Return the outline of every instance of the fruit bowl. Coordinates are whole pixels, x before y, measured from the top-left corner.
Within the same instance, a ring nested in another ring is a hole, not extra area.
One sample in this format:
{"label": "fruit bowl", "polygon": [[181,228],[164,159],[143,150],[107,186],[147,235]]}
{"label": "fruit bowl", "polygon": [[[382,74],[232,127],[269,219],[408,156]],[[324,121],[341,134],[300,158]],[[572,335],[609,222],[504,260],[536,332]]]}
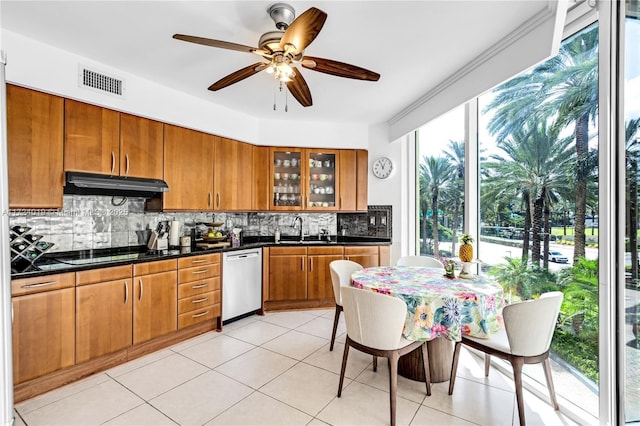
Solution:
{"label": "fruit bowl", "polygon": [[203,235],[202,238],[205,242],[219,242],[224,241],[227,237],[228,236],[224,235],[216,237],[209,237],[205,235]]}

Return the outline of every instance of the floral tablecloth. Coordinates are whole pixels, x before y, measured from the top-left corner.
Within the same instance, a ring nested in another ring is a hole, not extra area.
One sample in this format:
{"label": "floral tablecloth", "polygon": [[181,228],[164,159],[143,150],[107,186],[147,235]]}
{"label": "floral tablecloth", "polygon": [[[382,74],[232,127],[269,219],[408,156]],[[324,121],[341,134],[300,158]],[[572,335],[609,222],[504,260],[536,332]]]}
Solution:
{"label": "floral tablecloth", "polygon": [[352,286],[402,298],[406,302],[408,311],[403,334],[406,338],[412,340],[431,340],[441,336],[453,341],[460,341],[462,334],[485,338],[494,333],[502,326],[502,309],[505,305],[503,290],[498,283],[486,277],[476,276],[465,278],[448,278],[443,275],[442,269],[420,267],[395,266],[366,268],[351,275]]}

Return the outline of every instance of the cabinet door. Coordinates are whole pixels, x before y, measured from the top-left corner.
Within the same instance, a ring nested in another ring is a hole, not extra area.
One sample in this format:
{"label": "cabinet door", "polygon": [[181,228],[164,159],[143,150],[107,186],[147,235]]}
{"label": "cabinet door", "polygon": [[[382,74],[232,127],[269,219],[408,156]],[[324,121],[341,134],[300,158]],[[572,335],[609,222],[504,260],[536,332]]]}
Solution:
{"label": "cabinet door", "polygon": [[357,166],[357,182],[356,184],[357,192],[356,211],[367,211],[368,207],[368,152],[365,150],[357,150],[356,154]]}
{"label": "cabinet door", "polygon": [[321,299],[334,298],[332,282],[330,272],[329,265],[332,261],[344,259],[342,255],[320,255],[316,256],[308,256],[307,295],[308,299]]}
{"label": "cabinet door", "polygon": [[133,324],[133,343],[137,344],[171,332],[177,330],[177,271],[170,271],[161,273],[134,277]]}
{"label": "cabinet door", "polygon": [[132,344],[132,284],[130,279],[125,279],[76,287],[76,364],[126,348]]}
{"label": "cabinet door", "polygon": [[304,208],[304,194],[305,180],[304,175],[306,169],[301,149],[291,148],[279,148],[271,147],[270,152],[270,180],[273,184],[272,196],[270,198],[270,209],[275,210],[296,211]]}
{"label": "cabinet door", "polygon": [[120,174],[119,155],[119,135],[120,113],[112,110],[71,100],[65,99],[65,109],[64,170],[116,175]]}
{"label": "cabinet door", "polygon": [[360,264],[365,268],[370,267],[379,266],[379,251],[378,246],[347,246],[344,250],[344,258],[355,262]]}
{"label": "cabinet door", "polygon": [[14,384],[18,384],[73,365],[75,361],[74,354],[74,343],[75,317],[74,313],[75,299],[75,293],[73,287],[60,290],[56,290],[12,298],[13,316],[12,340],[13,346],[13,368]]}
{"label": "cabinet door", "polygon": [[356,211],[357,193],[357,156],[355,150],[341,150],[339,155],[340,161],[340,166],[339,170],[340,178],[340,184],[338,194],[338,199],[339,209],[342,211]]}
{"label": "cabinet door", "polygon": [[63,98],[7,84],[7,139],[9,179],[9,208],[61,208],[64,181],[63,166]]}
{"label": "cabinet door", "polygon": [[121,114],[120,123],[120,175],[128,177],[163,179],[163,124],[159,122],[127,114]]}
{"label": "cabinet door", "polygon": [[337,173],[339,169],[339,151],[333,150],[311,150],[306,150],[307,173],[305,177],[307,183],[305,190],[307,197],[304,205],[306,210],[329,210],[334,211],[339,209],[337,194],[339,187],[339,177]]}
{"label": "cabinet door", "polygon": [[270,183],[274,181],[270,179],[269,168],[269,147],[257,146],[253,146],[253,165],[252,169],[253,177],[253,191],[252,210],[269,210],[269,201],[271,192]]}
{"label": "cabinet door", "polygon": [[307,298],[307,273],[305,265],[306,261],[306,255],[285,255],[281,256],[271,256],[269,260],[269,300],[273,301],[288,300],[303,300]]}
{"label": "cabinet door", "polygon": [[171,125],[164,125],[165,134],[164,149],[164,178],[169,187],[169,192],[163,194],[163,209],[168,210],[191,210],[202,211],[213,210],[213,169],[215,136]]}
{"label": "cabinet door", "polygon": [[234,210],[241,210],[245,211],[252,209],[252,193],[253,185],[252,181],[253,149],[252,145],[224,138],[219,138],[216,142],[215,154],[214,177],[215,209],[227,211]]}

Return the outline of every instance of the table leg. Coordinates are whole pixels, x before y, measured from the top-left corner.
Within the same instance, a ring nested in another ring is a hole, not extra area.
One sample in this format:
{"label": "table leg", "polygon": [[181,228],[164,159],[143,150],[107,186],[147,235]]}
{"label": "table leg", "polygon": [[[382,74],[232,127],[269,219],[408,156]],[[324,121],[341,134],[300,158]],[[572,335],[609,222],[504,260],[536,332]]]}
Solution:
{"label": "table leg", "polygon": [[[440,337],[426,343],[429,353],[429,365],[432,384],[449,380],[451,369],[453,350],[453,343],[444,337]],[[418,381],[425,381],[424,369],[422,361],[420,348],[400,357],[398,365],[398,374],[407,378]]]}

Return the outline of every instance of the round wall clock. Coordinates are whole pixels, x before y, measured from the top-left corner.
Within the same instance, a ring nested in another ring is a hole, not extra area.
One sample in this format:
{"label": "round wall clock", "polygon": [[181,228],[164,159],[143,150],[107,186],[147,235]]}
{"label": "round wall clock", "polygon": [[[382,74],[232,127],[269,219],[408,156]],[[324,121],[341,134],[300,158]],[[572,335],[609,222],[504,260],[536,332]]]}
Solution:
{"label": "round wall clock", "polygon": [[391,159],[387,157],[380,157],[374,161],[372,168],[372,173],[373,171],[374,176],[380,179],[386,179],[392,174],[394,167],[393,163]]}

